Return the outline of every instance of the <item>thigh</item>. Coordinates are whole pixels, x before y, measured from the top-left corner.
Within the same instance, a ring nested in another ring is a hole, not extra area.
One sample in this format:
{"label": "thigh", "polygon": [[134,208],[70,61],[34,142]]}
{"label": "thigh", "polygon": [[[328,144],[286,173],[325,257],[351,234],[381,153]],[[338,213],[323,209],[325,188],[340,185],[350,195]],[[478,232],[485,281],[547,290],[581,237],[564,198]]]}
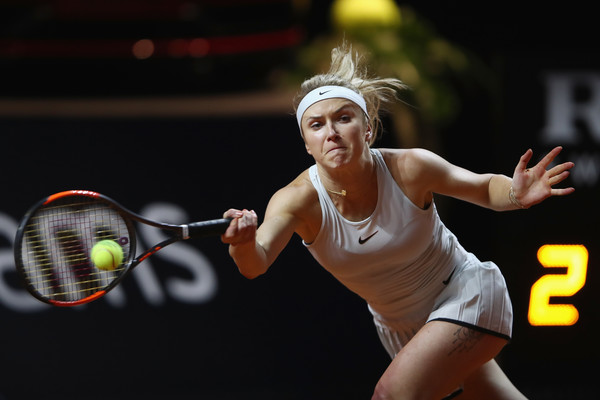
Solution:
{"label": "thigh", "polygon": [[441,321],[432,321],[423,327],[396,356],[377,384],[373,399],[440,399],[453,391],[465,381],[467,377],[480,367],[495,357],[506,343],[505,339],[452,323]]}
{"label": "thigh", "polygon": [[479,368],[466,379],[464,386],[464,393],[457,399],[464,400],[479,400],[483,399],[490,400],[526,400],[526,398],[512,383],[497,364],[495,360],[491,360]]}

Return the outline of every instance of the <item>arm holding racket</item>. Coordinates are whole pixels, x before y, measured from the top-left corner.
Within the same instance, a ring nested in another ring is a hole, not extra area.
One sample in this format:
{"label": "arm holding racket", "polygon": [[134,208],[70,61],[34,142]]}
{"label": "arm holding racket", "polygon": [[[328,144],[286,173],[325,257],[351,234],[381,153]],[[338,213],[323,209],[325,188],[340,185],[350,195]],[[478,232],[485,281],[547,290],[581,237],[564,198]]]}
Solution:
{"label": "arm holding racket", "polygon": [[264,249],[258,241],[256,237],[257,227],[257,214],[253,211],[231,209],[224,213],[224,218],[233,218],[227,230],[222,236],[222,241],[229,245],[229,253],[238,267],[240,273],[248,279],[252,279],[264,273],[268,269],[266,253]]}

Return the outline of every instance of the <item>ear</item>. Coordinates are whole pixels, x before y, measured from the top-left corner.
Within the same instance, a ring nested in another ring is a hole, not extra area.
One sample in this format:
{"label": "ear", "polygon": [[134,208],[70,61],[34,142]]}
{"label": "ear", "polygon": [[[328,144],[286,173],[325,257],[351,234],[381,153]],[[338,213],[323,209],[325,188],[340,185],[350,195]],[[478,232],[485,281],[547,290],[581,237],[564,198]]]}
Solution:
{"label": "ear", "polygon": [[371,128],[370,124],[368,127],[367,125],[367,129],[365,138],[368,143],[371,139],[373,134]]}
{"label": "ear", "polygon": [[301,137],[305,145],[305,148],[308,154],[312,156],[312,154],[307,144],[306,140],[302,131],[300,132],[301,136]]}

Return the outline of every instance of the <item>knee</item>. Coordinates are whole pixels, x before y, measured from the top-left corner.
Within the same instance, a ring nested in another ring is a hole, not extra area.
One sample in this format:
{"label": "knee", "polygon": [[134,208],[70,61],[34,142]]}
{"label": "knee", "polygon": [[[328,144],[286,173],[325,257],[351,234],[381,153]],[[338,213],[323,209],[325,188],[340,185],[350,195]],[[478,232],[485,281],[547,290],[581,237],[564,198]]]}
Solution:
{"label": "knee", "polygon": [[393,400],[394,398],[390,391],[386,389],[384,385],[380,382],[376,385],[372,398],[370,399],[373,400]]}
{"label": "knee", "polygon": [[373,400],[390,400],[392,399],[388,392],[379,384],[376,385],[372,398],[370,399]]}
{"label": "knee", "polygon": [[420,400],[431,399],[431,393],[425,393],[428,391],[416,391],[407,389],[403,390],[397,389],[393,391],[389,390],[385,385],[380,382],[376,385],[371,400]]}

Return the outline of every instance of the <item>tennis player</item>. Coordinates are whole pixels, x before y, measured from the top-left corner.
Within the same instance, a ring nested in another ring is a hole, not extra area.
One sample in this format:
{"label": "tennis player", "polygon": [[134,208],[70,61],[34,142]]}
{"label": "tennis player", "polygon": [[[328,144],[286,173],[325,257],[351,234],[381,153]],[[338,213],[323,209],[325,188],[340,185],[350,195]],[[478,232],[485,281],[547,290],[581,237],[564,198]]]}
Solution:
{"label": "tennis player", "polygon": [[307,150],[316,163],[273,195],[268,204],[263,222],[259,225],[255,211],[230,209],[223,216],[234,218],[221,240],[229,245],[229,253],[244,276],[251,279],[265,273],[296,232],[317,261],[347,287],[366,301],[380,338],[392,361],[375,387],[372,399],[440,399],[457,397],[463,399],[524,399],[493,359],[511,338],[513,313],[504,278],[495,263],[481,261],[463,248],[453,233],[444,226],[436,210],[434,194],[446,195],[497,211],[526,209],[550,197],[571,194],[574,188],[553,188],[568,176],[573,163],[567,162],[550,167],[562,148],[556,147],[534,166],[527,167],[533,153],[528,149],[517,163],[512,178],[498,174],[480,174],[459,167],[424,149],[372,149],[380,127],[379,106],[395,100],[395,92],[406,88],[400,80],[370,78],[361,65],[361,58],[346,45],[333,49],[330,71],[305,81],[295,102],[297,121]]}

